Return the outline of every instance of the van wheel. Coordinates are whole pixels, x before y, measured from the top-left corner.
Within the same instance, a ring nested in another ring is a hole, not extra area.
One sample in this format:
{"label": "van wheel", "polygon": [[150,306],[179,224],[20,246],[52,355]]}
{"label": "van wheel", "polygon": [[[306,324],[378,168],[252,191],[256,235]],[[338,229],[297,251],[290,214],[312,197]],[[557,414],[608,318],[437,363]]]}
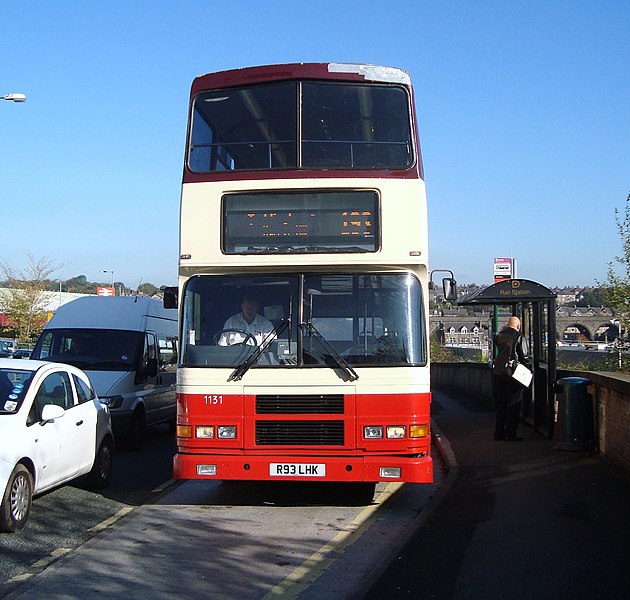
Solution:
{"label": "van wheel", "polygon": [[96,489],[104,488],[108,484],[111,473],[113,461],[113,443],[112,439],[108,437],[103,440],[96,454],[93,466],[91,470],[86,477],[86,481],[89,486]]}
{"label": "van wheel", "polygon": [[2,503],[0,509],[0,531],[10,533],[20,531],[26,524],[31,510],[33,493],[33,478],[29,470],[23,464],[18,464],[12,472],[2,499]]}
{"label": "van wheel", "polygon": [[143,444],[146,433],[146,421],[144,412],[142,408],[138,408],[134,411],[127,438],[128,437],[129,446],[133,449],[139,449]]}

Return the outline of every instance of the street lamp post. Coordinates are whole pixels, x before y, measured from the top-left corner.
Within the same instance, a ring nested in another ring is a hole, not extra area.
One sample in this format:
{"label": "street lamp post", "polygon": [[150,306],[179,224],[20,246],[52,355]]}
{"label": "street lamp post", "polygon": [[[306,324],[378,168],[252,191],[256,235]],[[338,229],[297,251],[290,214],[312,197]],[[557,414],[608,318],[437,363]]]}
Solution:
{"label": "street lamp post", "polygon": [[112,270],[103,270],[100,272],[105,273],[111,273],[111,286],[113,290],[114,288],[114,294],[115,296],[114,279],[114,271]]}
{"label": "street lamp post", "polygon": [[610,322],[618,327],[618,335],[615,340],[615,344],[618,350],[618,367],[621,372],[622,368],[622,353],[623,349],[622,328],[622,323],[620,319],[614,319]]}
{"label": "street lamp post", "polygon": [[26,101],[26,95],[22,93],[7,93],[9,94],[5,94],[2,98],[3,100],[12,101],[17,103],[21,103]]}

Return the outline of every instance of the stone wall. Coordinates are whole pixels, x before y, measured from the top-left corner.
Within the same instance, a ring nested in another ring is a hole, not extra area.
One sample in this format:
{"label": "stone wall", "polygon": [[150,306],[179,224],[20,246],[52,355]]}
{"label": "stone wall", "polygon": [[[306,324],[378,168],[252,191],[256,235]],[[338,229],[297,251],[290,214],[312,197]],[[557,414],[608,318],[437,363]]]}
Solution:
{"label": "stone wall", "polygon": [[[558,370],[557,379],[571,376],[588,378],[591,382],[587,389],[593,398],[595,423],[595,441],[600,453],[608,459],[626,470],[630,472],[630,375],[618,373]],[[481,398],[488,402],[488,408],[492,410],[492,379],[490,365],[476,363],[432,363],[431,368],[432,385],[458,390]]]}
{"label": "stone wall", "polygon": [[487,401],[489,409],[492,409],[492,373],[488,363],[431,363],[431,378],[432,384],[441,387],[457,389]]}
{"label": "stone wall", "polygon": [[574,376],[588,378],[592,383],[588,387],[589,393],[593,396],[596,440],[600,453],[615,463],[630,471],[630,375],[617,373],[603,372],[569,371],[558,370],[558,377]]}

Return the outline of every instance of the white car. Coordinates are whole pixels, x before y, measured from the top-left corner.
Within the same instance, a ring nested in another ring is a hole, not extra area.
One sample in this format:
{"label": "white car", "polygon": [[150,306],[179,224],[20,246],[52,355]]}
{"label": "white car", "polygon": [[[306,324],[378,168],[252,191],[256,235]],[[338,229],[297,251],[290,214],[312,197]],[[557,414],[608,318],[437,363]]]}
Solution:
{"label": "white car", "polygon": [[103,487],[108,483],[111,472],[114,446],[109,410],[100,403],[86,374],[78,368],[66,364],[36,361],[17,361],[10,359],[0,359],[0,491],[2,498],[0,509],[0,532],[15,532],[21,530],[28,520],[33,496],[86,474],[88,484],[97,488]]}

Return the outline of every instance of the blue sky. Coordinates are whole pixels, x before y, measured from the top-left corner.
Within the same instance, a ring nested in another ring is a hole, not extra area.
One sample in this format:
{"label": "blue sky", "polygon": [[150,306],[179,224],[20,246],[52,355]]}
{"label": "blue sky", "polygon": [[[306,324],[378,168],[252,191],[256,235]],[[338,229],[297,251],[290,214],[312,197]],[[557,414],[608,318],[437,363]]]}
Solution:
{"label": "blue sky", "polygon": [[188,95],[193,77],[207,72],[261,64],[292,62],[360,62],[402,67],[414,82],[428,194],[431,268],[451,268],[460,282],[491,283],[493,257],[516,257],[519,276],[548,285],[592,285],[606,280],[607,265],[622,250],[615,223],[615,208],[623,209],[630,186],[630,3],[623,1],[500,1],[455,2],[346,0],[328,1],[136,1],[4,0],[0,5],[3,50],[0,56],[0,92],[26,92],[27,103],[0,102],[0,193],[2,200],[0,258],[19,269],[27,266],[27,250],[36,258],[46,257],[61,267],[52,277],[110,281],[103,269],[115,271],[115,279],[135,288],[141,281],[159,285],[176,283],[179,203]]}

